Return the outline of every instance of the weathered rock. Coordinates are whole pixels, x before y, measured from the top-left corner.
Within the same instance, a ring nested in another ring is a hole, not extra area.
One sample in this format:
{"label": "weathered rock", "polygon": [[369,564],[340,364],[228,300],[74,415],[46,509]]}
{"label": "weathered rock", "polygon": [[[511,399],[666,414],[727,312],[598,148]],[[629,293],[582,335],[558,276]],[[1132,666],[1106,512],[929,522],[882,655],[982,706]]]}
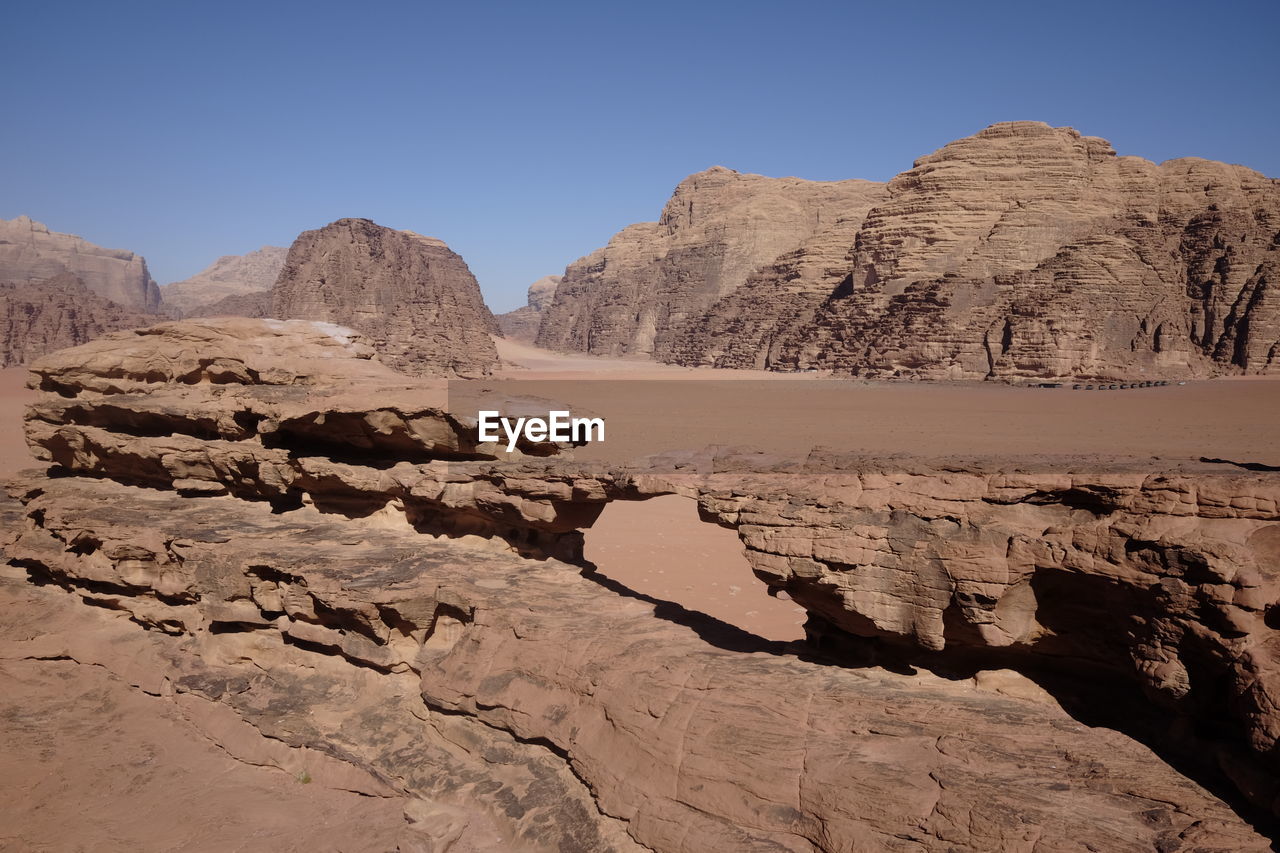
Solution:
{"label": "weathered rock", "polygon": [[659,222],[624,229],[606,247],[570,266],[538,333],[540,346],[605,354],[643,352],[679,364],[832,371],[876,378],[983,379],[1120,379],[1280,373],[1280,182],[1242,167],[1188,157],[1158,165],[1136,157],[1118,157],[1107,141],[1036,122],[1000,123],[923,158],[888,184],[781,182],[714,169],[681,183]]}
{"label": "weathered rock", "polygon": [[184,313],[184,317],[229,317],[268,318],[272,316],[270,291],[263,291],[229,295],[209,304],[194,307]]}
{"label": "weathered rock", "polygon": [[[740,651],[782,651],[676,613],[718,651],[653,618],[653,607],[617,599],[557,560],[582,566],[581,533],[609,501],[678,493],[698,499],[703,518],[738,529],[756,576],[809,610],[812,642],[835,662],[904,661],[966,671],[1015,668],[1041,675],[1059,697],[1113,705],[1162,724],[1135,728],[1163,747],[1217,762],[1242,793],[1272,812],[1280,812],[1274,756],[1279,729],[1275,652],[1280,476],[1201,463],[1067,462],[880,460],[831,453],[793,459],[724,451],[621,466],[538,459],[498,465],[461,418],[422,404],[427,384],[400,381],[344,336],[305,323],[188,321],[56,354],[34,368],[48,394],[30,410],[26,431],[36,453],[71,476],[30,484],[25,534],[9,553],[87,594],[113,590],[137,621],[199,636],[213,622],[239,622],[383,671],[418,671],[428,706],[480,719],[520,740],[551,744],[589,785],[604,813],[626,820],[632,838],[655,849],[857,848],[913,840],[927,848],[999,849],[1027,841],[1021,815],[1041,828],[1041,847],[1083,842],[1104,849],[1174,841],[1231,848],[1250,836],[1201,793],[1118,735],[1080,728],[1038,700],[962,694],[922,677],[879,676]],[[250,608],[240,590],[256,565],[309,590],[298,610],[269,595]],[[539,562],[494,562],[438,541],[428,553],[421,534],[488,538],[491,547]],[[412,612],[447,615],[435,644]],[[1144,830],[1134,824],[1154,801],[1176,805]],[[1093,823],[1062,817],[1079,794]],[[194,566],[185,554],[187,538],[204,550]],[[398,625],[428,652],[396,640]],[[1124,699],[1123,683],[1146,698]]]}
{"label": "weathered rock", "polygon": [[272,288],[284,263],[288,250],[282,247],[265,246],[248,254],[222,256],[209,267],[192,277],[162,286],[161,292],[165,308],[179,316],[189,316],[197,309],[212,305],[227,297],[240,297],[252,294],[264,294]]}
{"label": "weathered rock", "polygon": [[540,278],[529,287],[526,305],[512,311],[496,316],[502,335],[507,338],[531,343],[536,339],[542,316],[553,301],[555,292],[563,276],[554,275]]}
{"label": "weathered rock", "polygon": [[90,603],[88,620],[114,609],[148,628],[154,658],[141,658],[122,637],[111,644],[45,637],[30,641],[31,652],[138,670],[184,694],[229,706],[250,723],[291,745],[335,755],[414,800],[473,813],[481,807],[517,848],[576,850],[762,850],[1145,849],[1176,846],[1260,850],[1267,845],[1225,807],[1122,735],[1087,728],[1053,706],[1013,699],[958,683],[748,653],[729,635],[686,614],[662,620],[652,604],[624,598],[556,561],[520,564],[516,558],[425,539],[406,528],[366,526],[306,509],[285,514],[228,497],[172,501],[166,494],[98,480],[62,479],[24,490],[28,526],[9,550],[36,578],[61,584]]}
{"label": "weathered rock", "polygon": [[90,291],[123,307],[144,312],[156,312],[160,305],[159,289],[149,273],[144,259],[130,251],[103,248],[74,235],[52,232],[44,225],[25,216],[11,220],[0,220],[0,282],[39,282],[67,273],[77,276]]}
{"label": "weathered rock", "polygon": [[1231,372],[1280,373],[1280,301],[1269,284],[1280,274],[1280,184],[1246,168],[1196,159],[1173,160],[1158,166],[1136,157],[1117,157],[1107,141],[1035,122],[998,124],[922,159],[888,185],[889,200],[872,210],[858,234],[848,280],[833,292],[812,323],[794,332],[774,363],[784,367],[827,368],[866,376],[960,378],[1187,376]]}
{"label": "weathered rock", "polygon": [[148,325],[158,320],[157,316],[124,307],[89,290],[78,277],[68,272],[43,281],[0,284],[0,366],[7,367],[25,363],[55,350],[79,345],[112,331]]}
{"label": "weathered rock", "polygon": [[607,246],[569,266],[544,317],[537,338],[538,345],[554,349],[584,351],[597,354],[649,353],[660,359],[669,359],[685,325],[698,319],[713,304],[740,288],[753,273],[843,220],[857,220],[884,194],[883,184],[866,181],[817,182],[790,178],[769,178],[716,167],[683,180],[667,204],[659,222],[633,225],[618,233]]}
{"label": "weathered rock", "polygon": [[685,325],[667,360],[686,365],[764,369],[776,366],[784,344],[795,334],[803,334],[827,298],[847,278],[856,235],[874,199],[868,197],[863,204],[841,213],[831,225],[752,274],[742,286],[715,303],[705,313]]}
{"label": "weathered rock", "polygon": [[348,326],[367,335],[387,363],[404,372],[423,374],[483,374],[497,363],[496,349],[490,336],[499,330],[466,263],[440,240],[383,227],[364,219],[343,219],[317,230],[302,233],[294,243],[271,294],[271,317],[316,320]]}

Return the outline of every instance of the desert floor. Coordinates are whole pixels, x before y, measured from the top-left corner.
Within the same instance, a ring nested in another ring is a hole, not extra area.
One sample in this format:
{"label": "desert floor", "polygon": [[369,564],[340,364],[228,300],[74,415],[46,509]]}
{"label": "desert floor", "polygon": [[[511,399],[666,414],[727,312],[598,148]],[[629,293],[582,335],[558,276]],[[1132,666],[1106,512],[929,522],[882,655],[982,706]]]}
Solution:
{"label": "desert floor", "polygon": [[[1210,457],[1280,466],[1280,381],[1219,381],[1101,393],[969,385],[852,383],[747,371],[694,370],[631,360],[558,355],[501,340],[506,369],[484,387],[507,385],[605,414],[612,429],[607,446],[587,447],[581,455],[629,457],[676,447],[746,444],[777,452],[797,452],[816,445],[877,456],[910,453],[938,458],[1013,455],[1047,464],[1106,457],[1176,460]],[[0,658],[0,797],[6,804],[0,824],[0,847],[37,850],[262,849],[318,843],[362,849],[403,822],[396,805],[385,801],[303,783],[279,770],[244,764],[222,752],[182,718],[172,703],[144,695],[110,676],[63,662]],[[699,521],[693,501],[675,496],[609,506],[586,536],[586,553],[600,571],[640,593],[680,603],[771,639],[799,639],[803,617],[796,605],[768,597],[747,568],[736,533]],[[35,465],[22,438],[21,412],[35,394],[25,388],[25,369],[0,370],[0,475]]]}

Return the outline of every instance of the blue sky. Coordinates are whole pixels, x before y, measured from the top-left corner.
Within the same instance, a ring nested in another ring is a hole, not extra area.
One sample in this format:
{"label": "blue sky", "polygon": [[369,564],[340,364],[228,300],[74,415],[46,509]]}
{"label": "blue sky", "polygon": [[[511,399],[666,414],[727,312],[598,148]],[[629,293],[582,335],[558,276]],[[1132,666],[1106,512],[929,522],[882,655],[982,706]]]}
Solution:
{"label": "blue sky", "polygon": [[299,232],[350,215],[443,238],[468,261],[495,311],[520,305],[526,285],[593,250],[630,222],[654,219],[677,181],[710,165],[811,179],[890,178],[920,156],[998,120],[1036,119],[1109,138],[1120,152],[1159,160],[1191,155],[1241,163],[1280,177],[1280,2],[1074,2],[1070,4],[951,2],[515,3],[109,2],[9,3],[0,30],[0,70],[6,83],[0,144],[0,218],[28,215],[97,243],[142,252],[160,283],[187,277],[222,255],[289,243]]}

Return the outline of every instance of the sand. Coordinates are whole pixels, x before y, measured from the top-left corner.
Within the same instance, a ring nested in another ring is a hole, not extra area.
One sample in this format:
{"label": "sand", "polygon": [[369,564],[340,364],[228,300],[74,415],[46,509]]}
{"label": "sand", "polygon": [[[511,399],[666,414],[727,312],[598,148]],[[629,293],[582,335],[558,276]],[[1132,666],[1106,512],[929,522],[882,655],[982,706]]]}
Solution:
{"label": "sand", "polygon": [[33,467],[38,463],[31,454],[23,436],[22,419],[24,408],[37,397],[36,392],[25,387],[29,372],[24,368],[0,368],[0,477],[7,477],[20,470]]}

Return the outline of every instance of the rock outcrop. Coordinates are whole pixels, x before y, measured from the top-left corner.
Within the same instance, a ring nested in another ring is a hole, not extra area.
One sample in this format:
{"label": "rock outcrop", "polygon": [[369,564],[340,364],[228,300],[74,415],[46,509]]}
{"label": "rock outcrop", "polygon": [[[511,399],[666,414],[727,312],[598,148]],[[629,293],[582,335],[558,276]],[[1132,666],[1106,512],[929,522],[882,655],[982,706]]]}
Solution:
{"label": "rock outcrop", "polygon": [[[338,758],[432,814],[483,811],[515,849],[793,850],[1266,849],[1267,842],[1213,796],[1122,734],[1075,721],[1054,704],[978,688],[1012,665],[1038,677],[1060,698],[1113,678],[1171,728],[1151,741],[1214,759],[1249,799],[1276,812],[1274,614],[1280,475],[1188,462],[1145,471],[1137,461],[1060,466],[828,456],[786,460],[725,451],[621,466],[527,457],[502,465],[463,417],[429,404],[432,387],[388,372],[354,334],[317,324],[226,320],[181,323],[102,339],[34,366],[44,397],[29,411],[28,441],[62,476],[27,479],[15,488],[8,553],[58,609],[84,599],[83,619],[111,621],[111,644],[58,635],[27,640],[31,656],[57,656],[129,672],[137,684],[170,684],[176,700],[228,710],[276,739]],[[670,604],[620,594],[582,562],[581,534],[607,502],[676,493],[697,498],[703,518],[738,529],[757,576],[809,609],[811,645],[770,644]],[[903,669],[913,662],[947,671],[948,679]]]}
{"label": "rock outcrop", "polygon": [[85,343],[109,332],[155,323],[158,317],[124,307],[89,290],[79,278],[68,272],[43,281],[0,284],[0,368],[23,364],[52,351]]}
{"label": "rock outcrop", "polygon": [[531,343],[536,339],[542,316],[554,299],[554,294],[563,276],[554,275],[540,278],[529,287],[526,306],[495,316],[503,336],[515,340]]}
{"label": "rock outcrop", "polygon": [[317,230],[304,232],[294,242],[271,294],[270,317],[325,321],[353,328],[368,336],[387,363],[407,373],[483,374],[498,362],[491,335],[499,331],[495,320],[484,303],[479,286],[464,261],[441,240],[383,227],[364,219],[343,219]]}
{"label": "rock outcrop", "polygon": [[769,178],[716,167],[685,179],[676,189],[657,222],[633,225],[616,234],[608,245],[569,266],[544,317],[537,338],[538,346],[608,355],[645,353],[670,361],[683,329],[718,301],[739,289],[753,273],[833,227],[848,230],[841,222],[856,221],[884,195],[884,185],[868,181],[815,182],[791,178]]}
{"label": "rock outcrop", "polygon": [[831,371],[874,378],[983,379],[1120,379],[1280,373],[1280,183],[1243,167],[1192,158],[1157,164],[1135,157],[1118,157],[1107,141],[1034,121],[998,124],[923,158],[888,184],[782,182],[717,170],[693,176],[678,188],[659,222],[633,226],[619,233],[607,247],[571,265],[539,332],[540,346],[606,354],[640,351],[679,364]]}
{"label": "rock outcrop", "polygon": [[271,291],[263,291],[229,295],[209,304],[194,307],[183,313],[186,318],[215,317],[271,318]]}
{"label": "rock outcrop", "polygon": [[1106,141],[1032,121],[996,125],[924,158],[889,184],[889,200],[874,208],[859,231],[847,279],[830,296],[811,324],[795,332],[778,361],[781,366],[826,368],[865,376],[956,378],[1113,378],[1280,372],[1280,299],[1274,286],[1280,271],[1280,184],[1246,168],[1196,159],[1173,160],[1160,165],[1134,157],[1118,157]]}
{"label": "rock outcrop", "polygon": [[795,334],[803,334],[824,302],[848,275],[853,243],[870,205],[864,205],[836,217],[835,221],[795,248],[755,271],[743,285],[715,303],[708,310],[685,325],[665,360],[688,365],[759,369],[777,367],[784,346]]}
{"label": "rock outcrop", "polygon": [[227,297],[237,297],[255,294],[264,294],[272,288],[284,263],[288,249],[281,247],[265,246],[248,254],[222,256],[210,266],[195,276],[163,286],[161,290],[164,305],[170,312],[180,316],[190,315],[198,309],[212,305]]}
{"label": "rock outcrop", "polygon": [[156,312],[160,305],[160,294],[143,258],[129,251],[103,248],[74,235],[52,232],[44,225],[25,216],[11,220],[0,220],[0,283],[38,282],[69,273],[79,278],[90,291],[125,308],[147,312]]}

